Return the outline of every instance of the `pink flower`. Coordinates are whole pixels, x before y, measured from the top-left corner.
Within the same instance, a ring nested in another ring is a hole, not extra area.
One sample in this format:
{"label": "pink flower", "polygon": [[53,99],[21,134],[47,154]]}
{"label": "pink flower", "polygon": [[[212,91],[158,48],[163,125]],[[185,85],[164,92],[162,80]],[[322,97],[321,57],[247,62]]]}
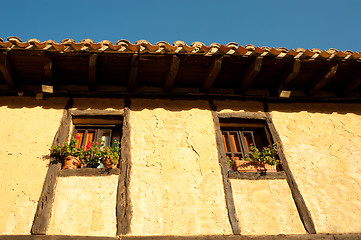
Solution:
{"label": "pink flower", "polygon": [[90,140],[86,146],[86,149],[88,149],[92,146],[92,142]]}

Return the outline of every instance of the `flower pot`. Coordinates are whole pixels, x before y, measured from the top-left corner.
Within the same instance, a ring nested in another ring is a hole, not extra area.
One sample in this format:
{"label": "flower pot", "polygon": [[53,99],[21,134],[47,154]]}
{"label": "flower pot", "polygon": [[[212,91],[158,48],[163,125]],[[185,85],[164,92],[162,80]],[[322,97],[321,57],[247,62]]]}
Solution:
{"label": "flower pot", "polygon": [[115,168],[117,167],[116,164],[112,163],[113,162],[109,159],[111,158],[105,158],[101,160],[103,161],[102,162],[105,168]]}
{"label": "flower pot", "polygon": [[62,162],[62,169],[75,169],[79,167],[81,163],[81,160],[80,162],[79,157],[69,156],[67,156]]}
{"label": "flower pot", "polygon": [[247,161],[235,160],[236,171],[241,172],[267,172],[265,171],[272,172],[276,172],[277,170],[275,165],[264,164],[256,161]]}

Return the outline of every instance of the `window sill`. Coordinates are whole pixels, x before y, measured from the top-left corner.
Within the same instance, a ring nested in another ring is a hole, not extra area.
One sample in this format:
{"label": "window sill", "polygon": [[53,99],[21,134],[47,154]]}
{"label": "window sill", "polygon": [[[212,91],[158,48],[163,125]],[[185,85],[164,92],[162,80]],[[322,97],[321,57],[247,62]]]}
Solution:
{"label": "window sill", "polygon": [[263,180],[286,179],[286,175],[284,171],[280,171],[278,172],[229,172],[228,174],[228,178],[231,179],[237,179],[256,180]]}
{"label": "window sill", "polygon": [[120,173],[120,169],[118,168],[113,169],[101,168],[79,168],[77,169],[65,169],[60,171],[60,177],[80,176],[102,176],[115,175],[119,175]]}

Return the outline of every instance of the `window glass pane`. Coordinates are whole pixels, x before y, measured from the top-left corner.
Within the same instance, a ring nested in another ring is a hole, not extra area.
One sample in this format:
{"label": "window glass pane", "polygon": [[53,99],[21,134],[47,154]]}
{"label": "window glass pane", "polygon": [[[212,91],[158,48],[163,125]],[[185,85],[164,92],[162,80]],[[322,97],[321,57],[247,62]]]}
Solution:
{"label": "window glass pane", "polygon": [[222,136],[224,147],[226,152],[230,152],[230,149],[228,140],[227,136],[227,132],[222,132]]}
{"label": "window glass pane", "polygon": [[76,137],[80,139],[77,141],[77,143],[76,148],[80,148],[81,147],[84,135],[85,130],[84,132],[84,130],[81,130],[76,133]]}
{"label": "window glass pane", "polygon": [[111,141],[111,131],[109,130],[103,130],[102,137],[101,135],[101,139],[104,143],[105,148],[106,147],[110,145]]}
{"label": "window glass pane", "polygon": [[85,145],[84,148],[89,142],[93,142],[94,141],[95,131],[96,130],[88,130],[87,134],[86,135]]}
{"label": "window glass pane", "polygon": [[242,152],[239,141],[238,133],[236,132],[231,132],[229,133],[230,137],[230,140],[232,148],[232,151],[235,152]]}
{"label": "window glass pane", "polygon": [[247,146],[245,146],[248,152],[250,152],[250,148],[249,150],[250,145],[255,145],[255,143],[253,137],[253,132],[249,131],[248,132],[246,131],[243,132],[245,144]]}
{"label": "window glass pane", "polygon": [[254,134],[254,138],[256,147],[260,150],[263,149],[263,148],[268,146],[269,144],[267,140],[264,132],[262,131],[255,131]]}

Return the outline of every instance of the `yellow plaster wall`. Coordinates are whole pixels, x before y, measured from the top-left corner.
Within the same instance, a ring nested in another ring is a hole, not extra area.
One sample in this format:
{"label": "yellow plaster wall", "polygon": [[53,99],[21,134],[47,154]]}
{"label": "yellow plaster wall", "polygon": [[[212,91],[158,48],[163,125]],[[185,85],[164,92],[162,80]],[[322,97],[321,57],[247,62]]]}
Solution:
{"label": "yellow plaster wall", "polygon": [[67,99],[61,98],[53,99],[37,100],[27,97],[0,97],[0,161],[1,165],[0,172],[0,234],[29,234],[39,198],[47,171],[49,159],[47,159],[49,152],[49,148],[59,127],[60,122]]}
{"label": "yellow plaster wall", "polygon": [[271,104],[270,109],[274,123],[282,140],[285,154],[300,190],[310,211],[318,233],[330,233],[361,232],[361,124],[361,104]]}
{"label": "yellow plaster wall", "polygon": [[250,101],[230,100],[226,99],[224,100],[214,100],[214,104],[216,105],[218,114],[219,113],[223,113],[242,112],[263,112],[264,110],[263,103],[254,101]]}
{"label": "yellow plaster wall", "polygon": [[133,99],[130,116],[131,128],[131,146],[132,162],[130,188],[133,214],[131,222],[131,235],[187,235],[210,234],[232,234],[228,218],[221,175],[216,146],[213,121],[208,102],[204,101],[147,100],[149,99],[140,100]]}
{"label": "yellow plaster wall", "polygon": [[124,99],[122,98],[74,98],[73,103],[73,109],[84,110],[100,109],[103,110],[120,110],[124,108]]}
{"label": "yellow plaster wall", "polygon": [[46,234],[53,235],[73,235],[96,236],[116,236],[116,198],[118,179],[118,175],[110,175],[112,176],[88,177],[60,177],[58,181],[55,193],[55,198],[49,228]]}
{"label": "yellow plaster wall", "polygon": [[260,235],[295,234],[306,234],[306,232],[301,221],[295,205],[288,185],[286,180],[240,180],[232,179],[231,182],[237,215],[242,234],[249,235]]}

